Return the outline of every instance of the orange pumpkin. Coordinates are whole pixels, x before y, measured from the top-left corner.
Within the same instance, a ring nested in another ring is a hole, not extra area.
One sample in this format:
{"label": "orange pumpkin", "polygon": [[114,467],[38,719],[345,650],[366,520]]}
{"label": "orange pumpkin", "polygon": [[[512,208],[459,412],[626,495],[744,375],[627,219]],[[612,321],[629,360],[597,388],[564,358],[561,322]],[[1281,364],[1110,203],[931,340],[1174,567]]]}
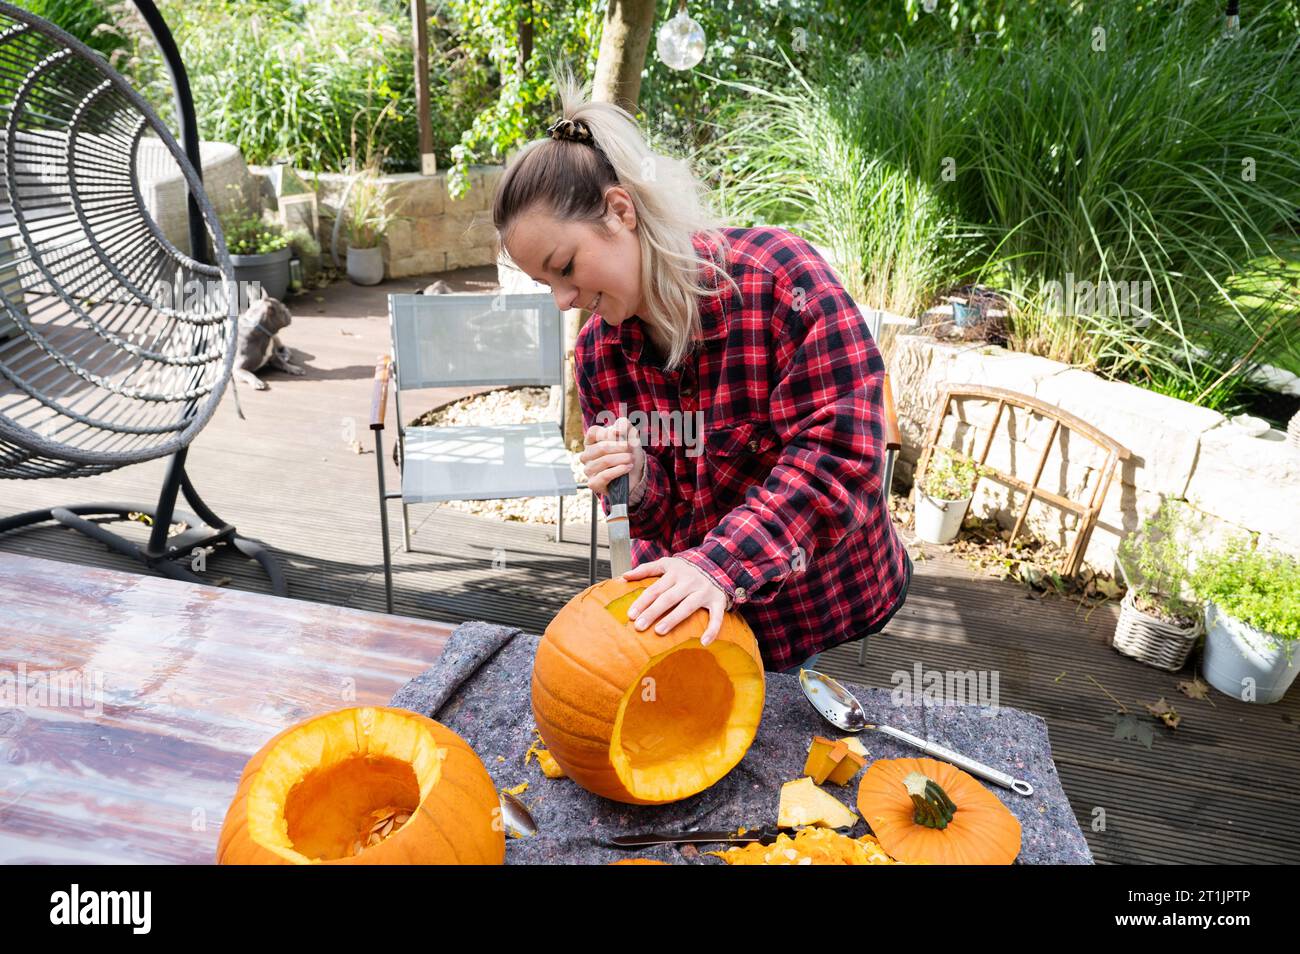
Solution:
{"label": "orange pumpkin", "polygon": [[223,823],[217,853],[218,864],[503,864],[505,839],[496,789],[480,759],[457,734],[435,721],[412,711],[386,707],[353,707],[323,714],[281,731],[248,761]]}
{"label": "orange pumpkin", "polygon": [[1020,852],[1022,827],[1013,814],[972,776],[947,763],[927,758],[878,760],[870,766],[860,782],[857,802],[860,813],[870,826],[884,851],[901,862],[945,865],[1010,865]]}
{"label": "orange pumpkin", "polygon": [[628,608],[653,579],[631,581],[611,579],[588,588],[571,600],[550,623],[538,647],[532,675],[532,706],[537,727],[553,758],[573,781],[597,795],[625,803],[658,804],[680,800],[704,790],[726,775],[743,757],[757,732],[764,701],[764,671],[754,635],[739,613],[727,613],[716,640],[706,647],[699,642],[708,624],[708,611],[700,609],[663,636],[651,628],[638,632],[627,616]]}

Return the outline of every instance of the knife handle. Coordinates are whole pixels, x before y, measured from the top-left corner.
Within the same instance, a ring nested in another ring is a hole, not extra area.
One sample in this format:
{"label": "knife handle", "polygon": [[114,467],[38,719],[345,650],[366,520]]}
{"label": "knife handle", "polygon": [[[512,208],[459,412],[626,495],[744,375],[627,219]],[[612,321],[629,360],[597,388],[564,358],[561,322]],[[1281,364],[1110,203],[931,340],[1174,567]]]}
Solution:
{"label": "knife handle", "polygon": [[623,506],[626,513],[629,495],[629,477],[626,473],[611,481],[607,488],[607,497],[612,511],[614,507]]}

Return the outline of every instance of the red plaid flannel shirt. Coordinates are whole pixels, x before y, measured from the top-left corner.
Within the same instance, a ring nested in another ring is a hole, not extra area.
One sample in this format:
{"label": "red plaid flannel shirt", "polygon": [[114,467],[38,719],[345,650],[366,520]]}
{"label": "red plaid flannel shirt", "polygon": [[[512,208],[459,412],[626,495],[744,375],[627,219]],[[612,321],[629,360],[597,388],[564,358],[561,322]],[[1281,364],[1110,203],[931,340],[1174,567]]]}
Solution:
{"label": "red plaid flannel shirt", "polygon": [[[885,368],[860,311],[821,256],[804,239],[777,227],[723,229],[731,245],[728,268],[743,296],[723,284],[723,294],[700,299],[703,337],[678,370],[668,373],[639,316],[613,328],[593,314],[576,341],[576,375],[585,427],[627,415],[637,425],[646,454],[645,491],[629,510],[634,565],[672,555],[699,567],[726,593],[756,633],[768,669],[783,670],[822,650],[877,629],[900,603],[912,567],[891,523],[882,486],[884,446],[882,395]],[[695,237],[698,252],[710,250],[702,236]]]}

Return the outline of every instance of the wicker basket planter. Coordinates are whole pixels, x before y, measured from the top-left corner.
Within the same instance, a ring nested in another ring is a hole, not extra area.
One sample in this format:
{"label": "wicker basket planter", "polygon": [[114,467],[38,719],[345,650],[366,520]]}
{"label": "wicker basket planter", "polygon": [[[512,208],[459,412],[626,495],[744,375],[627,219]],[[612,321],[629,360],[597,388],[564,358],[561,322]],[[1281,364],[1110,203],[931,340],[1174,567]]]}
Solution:
{"label": "wicker basket planter", "polygon": [[1175,672],[1183,667],[1192,649],[1204,631],[1204,624],[1201,618],[1186,628],[1162,621],[1137,609],[1134,599],[1134,591],[1130,589],[1122,600],[1121,611],[1111,645],[1120,653],[1159,669]]}
{"label": "wicker basket planter", "polygon": [[1298,412],[1290,419],[1287,431],[1288,443],[1292,446],[1300,449],[1300,412]]}

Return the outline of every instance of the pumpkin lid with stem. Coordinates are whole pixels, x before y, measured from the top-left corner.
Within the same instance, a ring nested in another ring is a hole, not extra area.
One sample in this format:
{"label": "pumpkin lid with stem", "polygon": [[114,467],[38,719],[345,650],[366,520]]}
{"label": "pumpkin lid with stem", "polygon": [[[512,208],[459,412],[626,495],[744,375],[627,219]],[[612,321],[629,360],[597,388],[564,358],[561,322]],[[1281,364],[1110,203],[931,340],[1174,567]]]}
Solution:
{"label": "pumpkin lid with stem", "polygon": [[1019,821],[1001,801],[973,777],[948,763],[926,758],[878,759],[868,768],[859,786],[857,807],[887,853],[902,862],[934,864],[1011,864],[1019,854],[1022,834]]}

